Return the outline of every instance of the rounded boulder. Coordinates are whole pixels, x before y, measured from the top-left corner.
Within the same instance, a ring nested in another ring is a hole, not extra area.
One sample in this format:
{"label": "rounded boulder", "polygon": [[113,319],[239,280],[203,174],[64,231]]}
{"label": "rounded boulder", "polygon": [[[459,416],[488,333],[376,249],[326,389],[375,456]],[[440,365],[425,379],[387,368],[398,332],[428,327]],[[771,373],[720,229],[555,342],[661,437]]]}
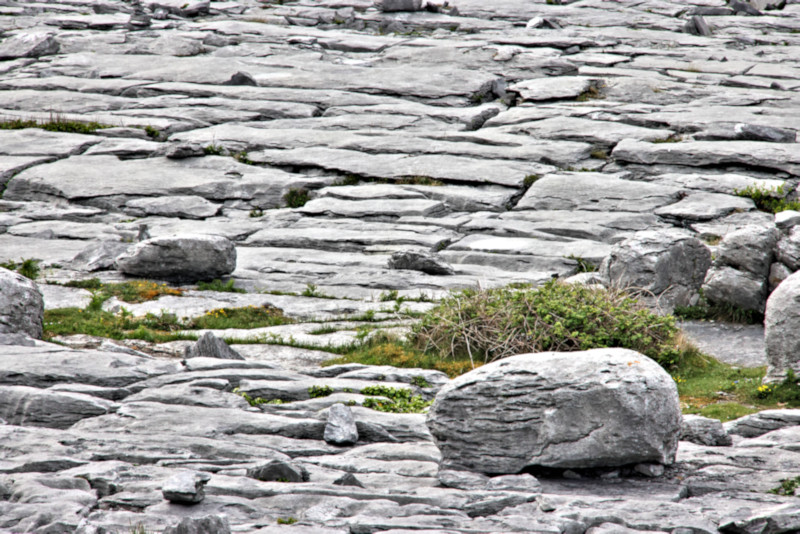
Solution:
{"label": "rounded boulder", "polygon": [[44,304],[42,295],[37,286],[33,281],[15,272],[0,267],[0,333],[21,333],[36,339],[41,339],[43,331],[43,324]]}
{"label": "rounded boulder", "polygon": [[767,300],[765,315],[765,329],[764,334],[768,367],[764,382],[769,383],[779,382],[785,379],[790,368],[794,371],[796,375],[800,375],[800,270],[786,278],[773,292]]}
{"label": "rounded boulder", "polygon": [[653,360],[635,351],[615,348],[563,353],[553,352],[518,355],[485,365],[453,380],[439,391],[428,415],[427,424],[442,454],[441,469],[465,470],[490,474],[515,474],[528,467],[581,468],[616,466],[646,462],[671,464],[675,458],[682,420],[676,385],[670,375]]}
{"label": "rounded boulder", "polygon": [[148,239],[136,244],[115,259],[118,270],[128,275],[185,282],[192,282],[215,279],[233,272],[236,266],[236,250],[233,242],[223,236],[209,235],[174,235]]}

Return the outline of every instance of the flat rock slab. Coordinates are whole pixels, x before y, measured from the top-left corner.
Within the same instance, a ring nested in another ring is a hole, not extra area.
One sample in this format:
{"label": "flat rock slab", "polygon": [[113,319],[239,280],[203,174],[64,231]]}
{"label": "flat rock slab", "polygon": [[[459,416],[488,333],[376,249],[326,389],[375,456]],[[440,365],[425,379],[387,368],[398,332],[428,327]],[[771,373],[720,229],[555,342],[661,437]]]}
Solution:
{"label": "flat rock slab", "polygon": [[680,326],[691,342],[695,344],[702,351],[725,363],[743,367],[759,367],[767,364],[764,340],[764,329],[762,325],[739,325],[711,322],[683,321]]}
{"label": "flat rock slab", "polygon": [[655,144],[632,140],[623,140],[613,149],[612,156],[617,160],[631,163],[652,164],[683,165],[697,167],[729,164],[762,167],[786,172],[794,176],[800,176],[800,155],[793,144],[786,144],[750,141],[692,141]]}
{"label": "flat rock slab", "polygon": [[583,239],[567,240],[550,240],[515,237],[500,237],[476,234],[465,237],[452,245],[447,250],[458,251],[483,252],[502,254],[521,254],[537,256],[564,257],[577,256],[595,262],[599,262],[608,255],[611,249],[610,245],[603,243]]}
{"label": "flat rock slab", "polygon": [[620,179],[619,177],[590,172],[548,174],[536,180],[516,206],[515,210],[574,210],[605,211],[635,211],[648,212],[654,209],[671,203],[678,199],[679,189],[671,187]]}

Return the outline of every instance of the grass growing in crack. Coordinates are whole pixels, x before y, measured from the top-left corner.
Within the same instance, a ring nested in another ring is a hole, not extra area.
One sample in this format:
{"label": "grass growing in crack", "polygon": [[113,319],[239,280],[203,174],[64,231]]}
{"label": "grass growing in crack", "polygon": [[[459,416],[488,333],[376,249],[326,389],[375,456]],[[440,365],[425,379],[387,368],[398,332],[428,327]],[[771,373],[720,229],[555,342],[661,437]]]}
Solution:
{"label": "grass growing in crack", "polygon": [[38,120],[14,119],[6,120],[0,122],[0,130],[12,130],[30,128],[38,128],[48,131],[87,134],[93,134],[97,129],[111,128],[112,126],[92,121],[86,122],[87,121],[70,120],[56,114],[51,114],[49,120],[40,121]]}
{"label": "grass growing in crack", "polygon": [[221,292],[242,293],[246,293],[245,290],[234,287],[234,280],[230,279],[226,283],[219,279],[215,279],[210,282],[197,282],[197,289],[203,291],[216,291]]}
{"label": "grass growing in crack", "polygon": [[217,145],[212,144],[204,147],[203,150],[205,155],[224,155],[224,147]]}
{"label": "grass growing in crack", "polygon": [[309,194],[307,190],[303,188],[296,189],[291,187],[283,197],[283,199],[287,207],[292,208],[299,208],[305,205],[309,199]]}
{"label": "grass growing in crack", "polygon": [[264,215],[264,211],[262,209],[258,208],[252,208],[249,213],[249,217],[254,218],[258,218],[263,216]]}
{"label": "grass growing in crack", "polygon": [[[287,518],[278,518],[277,520],[277,524],[282,525],[291,525],[297,522],[297,519],[293,517],[289,517]],[[280,480],[280,479],[277,481],[284,481],[288,482],[288,479]]]}
{"label": "grass growing in crack", "polygon": [[673,134],[667,137],[655,139],[651,141],[653,144],[676,143],[680,142],[684,139],[682,136]]}
{"label": "grass growing in crack", "polygon": [[441,181],[428,176],[416,175],[414,176],[407,176],[399,178],[393,182],[400,185],[412,185],[435,186],[442,186],[445,184]]}
{"label": "grass growing in crack", "polygon": [[320,398],[329,396],[334,393],[333,387],[328,386],[310,386],[308,389],[308,393],[310,398]]}
{"label": "grass growing in crack", "polygon": [[577,262],[577,273],[597,272],[597,266],[585,259],[579,256],[573,255],[567,255],[566,258]]}
{"label": "grass growing in crack", "polygon": [[30,258],[26,259],[21,259],[19,263],[12,260],[6,262],[0,263],[0,267],[13,271],[15,271],[19,274],[32,280],[35,280],[40,275],[40,269],[39,264],[41,260]]}
{"label": "grass growing in crack", "polygon": [[782,479],[779,486],[770,490],[769,489],[769,493],[786,496],[797,496],[797,491],[800,487],[800,476],[793,477],[795,478]]}
{"label": "grass growing in crack", "polygon": [[[402,388],[394,388],[380,385],[364,387],[359,393],[369,396],[362,402],[362,406],[378,411],[396,413],[423,413],[434,401],[425,401],[420,395],[414,395],[412,389]],[[380,399],[376,397],[384,397],[389,400]]]}
{"label": "grass growing in crack", "polygon": [[158,140],[160,138],[161,132],[156,128],[152,126],[148,125],[143,127],[143,129],[148,137],[149,137],[154,140]]}
{"label": "grass growing in crack", "polygon": [[285,317],[280,309],[269,306],[248,306],[237,308],[221,308],[208,311],[204,315],[193,318],[184,323],[186,329],[209,329],[213,330],[236,329],[250,329],[295,323],[292,319]]}
{"label": "grass growing in crack", "polygon": [[603,149],[596,149],[591,151],[590,156],[595,159],[606,160],[610,159],[607,151]]}
{"label": "grass growing in crack", "polygon": [[241,151],[233,154],[233,158],[240,163],[247,165],[255,165],[255,162],[248,157],[248,153],[245,151]]}
{"label": "grass growing in crack", "polygon": [[758,210],[774,214],[782,211],[791,210],[800,210],[800,201],[789,201],[784,198],[788,193],[783,185],[774,188],[770,188],[765,186],[752,185],[742,189],[735,189],[734,193],[738,196],[752,199],[756,205]]}
{"label": "grass growing in crack", "polygon": [[310,335],[323,335],[337,332],[340,329],[331,325],[324,325],[307,333]]}
{"label": "grass growing in crack", "polygon": [[159,284],[151,281],[141,280],[119,283],[102,283],[98,278],[90,278],[92,279],[79,280],[67,282],[63,284],[65,286],[92,290],[104,300],[115,297],[122,301],[129,303],[140,303],[156,299],[161,296],[165,295],[174,296],[183,296],[183,291],[179,289],[171,287],[165,284]]}

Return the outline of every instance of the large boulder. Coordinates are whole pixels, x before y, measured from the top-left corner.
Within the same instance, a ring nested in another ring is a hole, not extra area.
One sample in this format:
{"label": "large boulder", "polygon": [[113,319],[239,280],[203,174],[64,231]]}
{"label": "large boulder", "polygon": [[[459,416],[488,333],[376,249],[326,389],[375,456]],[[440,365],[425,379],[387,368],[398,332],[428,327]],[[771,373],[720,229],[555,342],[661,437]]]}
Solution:
{"label": "large boulder", "polygon": [[642,354],[628,349],[604,348],[581,352],[524,354],[493,362],[454,379],[438,393],[428,416],[427,424],[442,454],[441,469],[466,470],[489,474],[515,474],[528,467],[581,468],[624,465],[645,462],[670,464],[674,461],[682,420],[675,381],[657,363]]}
{"label": "large boulder", "polygon": [[692,304],[711,264],[711,252],[702,242],[685,232],[675,229],[663,229],[638,232],[631,237],[614,246],[609,255],[601,264],[600,274],[613,285],[643,291],[652,295],[665,297],[664,304],[676,306],[683,306]]}
{"label": "large boulder", "polygon": [[215,279],[233,272],[236,266],[236,252],[233,242],[223,236],[207,235],[173,235],[148,239],[137,244],[118,257],[116,261],[118,270],[126,274],[142,277],[190,282]]}
{"label": "large boulder", "polygon": [[33,281],[19,274],[0,267],[0,333],[22,333],[36,339],[41,339],[43,331],[43,324],[44,304],[42,295],[37,286]]}
{"label": "large boulder", "polygon": [[776,288],[767,301],[765,316],[765,341],[768,365],[767,374],[764,380],[766,383],[782,381],[786,376],[789,369],[793,369],[794,373],[800,376],[800,270],[787,278]]}
{"label": "large boulder", "polygon": [[730,304],[742,309],[763,312],[769,286],[770,267],[773,259],[773,252],[777,243],[779,233],[773,224],[766,226],[749,225],[726,234],[720,242],[713,268],[708,271],[702,288],[705,296],[710,302],[720,304]]}

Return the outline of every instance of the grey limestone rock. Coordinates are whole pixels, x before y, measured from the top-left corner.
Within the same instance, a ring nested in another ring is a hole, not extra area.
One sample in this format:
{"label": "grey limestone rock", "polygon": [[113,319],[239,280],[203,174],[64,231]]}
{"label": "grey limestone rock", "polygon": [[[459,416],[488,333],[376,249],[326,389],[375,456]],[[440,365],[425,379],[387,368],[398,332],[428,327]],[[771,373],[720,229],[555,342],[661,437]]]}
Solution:
{"label": "grey limestone rock", "polygon": [[233,243],[225,237],[213,235],[199,235],[177,234],[170,236],[151,238],[137,244],[117,258],[117,266],[120,271],[126,274],[151,278],[188,281],[210,280],[233,272],[236,265],[236,250]]}
{"label": "grey limestone rock", "polygon": [[386,12],[419,11],[423,8],[423,0],[381,0],[381,11]]}
{"label": "grey limestone rock", "polygon": [[490,478],[483,474],[470,471],[455,470],[449,469],[440,469],[437,474],[437,478],[440,484],[445,487],[466,490],[470,490],[483,489],[486,485]]}
{"label": "grey limestone rock", "polygon": [[432,275],[451,275],[455,274],[453,267],[435,254],[430,252],[410,250],[393,252],[388,264],[389,268],[394,269],[403,269],[420,271]]}
{"label": "grey limestone rock", "polygon": [[701,286],[711,263],[711,253],[703,243],[686,232],[675,229],[658,230],[638,232],[631,237],[614,246],[609,255],[602,263],[599,270],[601,276],[614,285],[647,291],[659,296],[666,295],[670,296],[675,305],[688,305]]}
{"label": "grey limestone rock", "polygon": [[751,310],[759,312],[763,312],[767,295],[768,285],[767,276],[759,277],[751,273],[723,265],[713,267],[708,271],[702,287],[703,294],[711,303],[730,304],[744,310]]}
{"label": "grey limestone rock", "polygon": [[793,210],[784,210],[775,214],[775,223],[778,229],[785,231],[789,230],[800,223],[800,212]]}
{"label": "grey limestone rock", "polygon": [[332,482],[334,485],[347,486],[354,486],[363,488],[364,486],[362,482],[354,475],[351,473],[346,473],[340,477]]}
{"label": "grey limestone rock", "polygon": [[24,426],[39,426],[51,428],[67,428],[76,422],[84,419],[107,414],[116,410],[117,404],[101,398],[79,393],[53,391],[24,386],[0,386],[0,419],[5,420],[8,424]]}
{"label": "grey limestone rock", "polygon": [[206,332],[200,339],[191,346],[186,348],[184,358],[206,357],[230,360],[245,360],[245,358],[237,352],[229,347],[225,341],[217,337],[211,332]]}
{"label": "grey limestone rock", "polygon": [[189,471],[181,471],[165,481],[161,489],[164,498],[171,502],[185,504],[196,504],[202,502],[205,496],[204,487],[211,478],[209,473]]}
{"label": "grey limestone rock", "polygon": [[787,278],[794,272],[781,262],[776,262],[771,265],[768,278],[769,286],[769,292],[771,293]]}
{"label": "grey limestone rock", "polygon": [[164,156],[171,159],[183,159],[193,157],[201,157],[205,155],[204,147],[197,143],[182,143],[178,142],[167,146],[164,151]]}
{"label": "grey limestone rock", "polygon": [[765,337],[768,365],[767,373],[765,380],[769,382],[776,382],[784,379],[789,369],[793,369],[796,375],[800,375],[800,272],[795,272],[780,284],[770,296],[766,303],[765,320]]}
{"label": "grey limestone rock", "polygon": [[168,197],[142,198],[127,201],[124,207],[125,211],[136,216],[154,215],[168,217],[177,217],[185,219],[203,219],[214,216],[220,211],[220,205],[212,202],[202,197],[193,195],[177,195]]}
{"label": "grey limestone rock", "polygon": [[303,466],[295,463],[276,459],[264,464],[262,464],[247,470],[247,476],[254,479],[264,481],[279,481],[296,483],[309,481],[309,473]]}
{"label": "grey limestone rock", "polygon": [[217,515],[211,515],[199,518],[193,517],[187,517],[182,520],[177,525],[166,528],[162,534],[231,534],[231,529],[228,521],[225,516]]}
{"label": "grey limestone rock", "polygon": [[762,141],[784,143],[795,143],[798,134],[795,130],[752,124],[738,123],[734,125],[734,131],[738,139],[745,140]]}
{"label": "grey limestone rock", "polygon": [[51,33],[35,32],[16,34],[0,42],[0,61],[4,60],[22,58],[36,58],[48,55],[53,55],[58,53],[60,46],[56,38]]}
{"label": "grey limestone rock", "polygon": [[521,491],[529,493],[538,493],[542,491],[542,486],[538,479],[532,475],[524,473],[516,475],[504,475],[490,478],[485,485],[485,489],[489,491]]}
{"label": "grey limestone rock", "polygon": [[624,349],[595,349],[582,352],[525,354],[494,362],[454,379],[439,392],[428,416],[427,423],[442,454],[442,469],[468,470],[490,474],[514,474],[529,466],[576,468],[623,465],[642,462],[673,463],[682,419],[674,381],[658,364],[637,352]]}
{"label": "grey limestone rock", "polygon": [[108,270],[112,270],[115,266],[116,258],[125,252],[132,244],[115,241],[100,241],[89,245],[72,259],[71,263],[74,268],[90,272]]}
{"label": "grey limestone rock", "polygon": [[737,269],[751,273],[763,279],[768,275],[773,256],[773,251],[777,243],[778,231],[772,226],[761,226],[749,225],[727,233],[719,244],[716,255],[715,265],[727,265]]}
{"label": "grey limestone rock", "polygon": [[800,506],[794,503],[790,503],[772,507],[767,510],[763,510],[752,513],[745,518],[724,518],[719,525],[719,531],[726,534],[780,534],[800,531]]}
{"label": "grey limestone rock", "polygon": [[783,410],[767,410],[746,416],[724,424],[725,429],[728,433],[750,438],[761,436],[770,432],[787,427],[800,425],[800,409],[787,409]]}
{"label": "grey limestone rock", "polygon": [[348,406],[339,403],[331,406],[328,411],[327,422],[324,432],[323,438],[327,443],[344,446],[354,445],[358,440],[358,432],[355,420],[352,412]]}
{"label": "grey limestone rock", "polygon": [[36,339],[41,339],[43,330],[43,322],[44,304],[42,295],[37,286],[33,281],[15,272],[0,267],[0,333],[6,333],[10,334],[17,333],[24,334]]}
{"label": "grey limestone rock", "polygon": [[778,241],[775,253],[778,260],[794,271],[800,270],[800,227],[794,226]]}
{"label": "grey limestone rock", "polygon": [[230,80],[229,80],[222,85],[243,86],[258,86],[257,82],[253,76],[246,72],[240,71],[231,76]]}
{"label": "grey limestone rock", "polygon": [[732,444],[732,440],[719,420],[704,417],[697,415],[684,415],[683,420],[680,439],[703,445],[714,446],[728,446]]}
{"label": "grey limestone rock", "polygon": [[695,35],[702,36],[708,36],[712,35],[712,31],[705,20],[701,15],[694,15],[684,26],[684,30],[688,33]]}

